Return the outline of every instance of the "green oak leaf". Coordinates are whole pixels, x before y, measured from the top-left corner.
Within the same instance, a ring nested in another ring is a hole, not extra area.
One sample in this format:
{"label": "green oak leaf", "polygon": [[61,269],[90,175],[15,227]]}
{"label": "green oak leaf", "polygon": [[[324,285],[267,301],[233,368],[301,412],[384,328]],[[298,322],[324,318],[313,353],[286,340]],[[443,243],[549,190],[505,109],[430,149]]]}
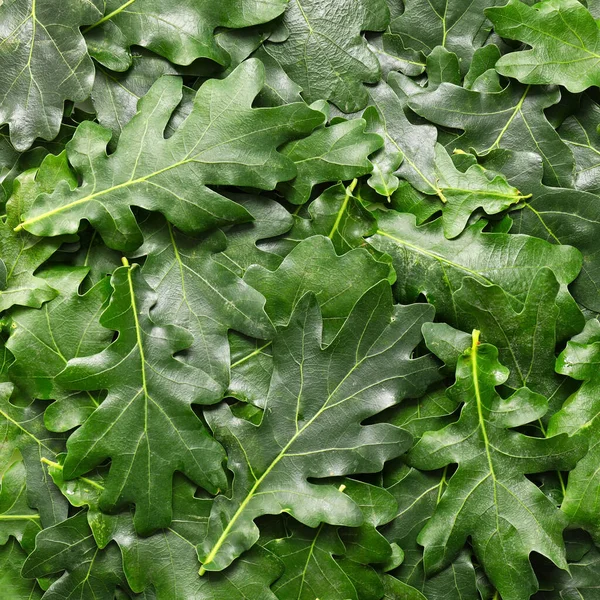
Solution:
{"label": "green oak leaf", "polygon": [[[337,333],[356,302],[370,287],[383,280],[394,278],[389,264],[377,260],[364,249],[355,249],[340,256],[336,254],[333,235],[331,239],[323,236],[309,237],[298,243],[275,270],[271,271],[260,265],[252,265],[246,272],[245,281],[266,297],[266,312],[275,325],[280,327],[286,325],[295,307],[304,294],[310,291],[316,295],[324,320],[323,338],[327,344]],[[229,394],[241,400],[260,406],[264,405],[273,368],[271,342],[233,335],[230,339],[232,358]]]}
{"label": "green oak leaf", "polygon": [[87,52],[85,41],[78,28],[93,22],[102,15],[93,2],[82,0],[56,3],[31,0],[12,0],[0,4],[0,119],[0,123],[9,123],[11,142],[18,151],[27,150],[38,136],[50,141],[59,134],[65,100],[82,101],[89,96],[94,79],[94,66]]}
{"label": "green oak leaf", "polygon": [[463,2],[455,0],[405,0],[405,11],[391,20],[390,31],[400,36],[405,46],[422,52],[427,55],[438,45],[458,55],[463,73],[467,70],[476,49],[483,45],[491,27],[484,14],[485,9],[499,4],[501,0],[475,0],[471,2]]}
{"label": "green oak leaf", "polygon": [[89,535],[93,535],[98,548],[110,548],[115,541],[121,550],[123,565],[129,587],[137,594],[154,591],[158,600],[277,600],[269,588],[282,572],[282,565],[276,557],[259,547],[244,555],[223,573],[210,573],[201,578],[198,573],[199,564],[196,547],[205,536],[212,503],[211,499],[197,495],[197,487],[181,475],[175,477],[173,489],[173,519],[169,527],[144,538],[136,534],[130,514],[127,512],[109,516],[98,511],[98,504],[105,483],[101,476],[91,480],[65,481],[62,475],[62,466],[58,463],[49,467],[50,473],[65,495],[75,507],[88,506],[87,517]]}
{"label": "green oak leaf", "polygon": [[344,487],[343,491],[350,496],[361,509],[364,519],[362,526],[351,528],[340,528],[338,532],[345,547],[345,557],[352,561],[365,564],[372,563],[385,564],[386,571],[390,560],[395,560],[393,556],[394,550],[378,529],[393,519],[396,514],[397,505],[392,495],[381,487],[352,479],[345,479],[342,484]]}
{"label": "green oak leaf", "polygon": [[568,563],[569,572],[557,569],[545,569],[539,574],[545,589],[534,596],[534,600],[568,600],[572,599],[589,600],[596,600],[598,592],[598,570],[600,566],[600,551],[593,545],[585,555]]}
{"label": "green oak leaf", "polygon": [[424,472],[408,467],[403,464],[397,473],[384,472],[384,481],[385,487],[394,497],[398,505],[398,509],[391,522],[382,528],[382,532],[389,542],[398,544],[404,551],[404,560],[398,569],[394,571],[394,575],[403,582],[416,587],[422,591],[426,581],[423,565],[423,549],[417,542],[417,538],[420,531],[432,515],[447,484],[446,472]]}
{"label": "green oak leaf", "polygon": [[149,91],[153,83],[163,75],[176,75],[180,73],[167,60],[150,52],[142,49],[132,56],[132,65],[126,72],[112,72],[99,65],[96,66],[96,74],[91,94],[93,105],[97,115],[98,122],[104,127],[112,130],[113,134],[111,144],[115,145],[124,127],[136,114],[138,101]]}
{"label": "green oak leaf", "polygon": [[423,326],[422,331],[426,345],[434,354],[444,362],[445,369],[451,373],[455,372],[459,357],[471,346],[471,336],[464,332],[456,329],[445,323],[429,323]]}
{"label": "green oak leaf", "polygon": [[353,119],[318,129],[307,137],[287,144],[280,149],[281,153],[295,163],[298,173],[293,180],[280,184],[278,188],[288,201],[294,204],[303,204],[308,200],[314,186],[321,183],[351,180],[371,172],[373,166],[367,158],[382,146],[383,140],[378,134],[364,132],[367,124],[364,119]]}
{"label": "green oak leaf", "polygon": [[395,600],[400,597],[404,600],[428,600],[417,589],[387,574],[383,579],[384,589],[384,593],[383,600]]}
{"label": "green oak leaf", "polygon": [[69,159],[82,180],[82,185],[73,190],[61,182],[52,194],[38,196],[18,227],[39,235],[51,236],[77,232],[81,219],[86,218],[98,231],[109,248],[134,251],[143,240],[131,209],[132,205],[162,212],[169,221],[187,234],[198,233],[214,227],[251,219],[249,214],[240,206],[209,188],[205,184],[243,185],[272,190],[279,181],[293,178],[298,173],[293,161],[275,151],[282,143],[312,130],[323,121],[324,115],[300,102],[280,107],[252,109],[251,103],[265,82],[263,67],[256,59],[241,63],[225,80],[211,80],[203,84],[196,95],[191,113],[171,137],[165,139],[164,130],[181,97],[181,79],[168,76],[160,78],[140,102],[138,114],[124,128],[115,152],[107,156],[106,147],[112,133],[89,121],[82,123],[68,146]]}
{"label": "green oak leaf", "polygon": [[152,310],[152,317],[160,322],[168,321],[187,329],[194,337],[193,344],[186,351],[186,362],[201,369],[224,388],[229,382],[229,352],[227,334],[230,329],[260,339],[269,339],[275,332],[264,310],[265,298],[227,268],[213,259],[216,253],[225,248],[225,235],[218,233],[204,240],[190,238],[174,230],[170,224],[161,218],[155,218],[144,224],[145,243],[141,250],[147,257],[143,270],[144,276],[157,295],[157,301]]}
{"label": "green oak leaf", "polygon": [[104,549],[99,549],[89,528],[85,510],[63,521],[44,530],[37,535],[35,548],[23,565],[22,574],[24,578],[38,578],[66,571],[63,575],[51,585],[44,595],[45,600],[61,600],[67,598],[92,598],[100,600],[113,600],[117,586],[125,584],[125,578],[118,548],[114,543]]}
{"label": "green oak leaf", "polygon": [[540,153],[544,163],[544,176],[549,185],[570,187],[573,179],[574,161],[572,153],[546,118],[544,110],[560,101],[560,92],[554,88],[523,86],[513,82],[500,91],[479,91],[464,88],[448,83],[442,83],[436,90],[413,96],[409,101],[410,108],[423,117],[438,125],[465,131],[460,137],[452,139],[449,145],[467,152],[473,147],[480,156],[497,148]]}
{"label": "green oak leaf", "polygon": [[304,98],[310,103],[320,100],[329,100],[345,113],[353,113],[366,107],[368,97],[363,83],[377,83],[382,75],[377,58],[360,35],[362,31],[382,31],[388,26],[389,13],[385,0],[291,0],[281,22],[290,34],[285,41],[277,43],[268,40],[263,47],[283,68],[290,78],[302,88]]}
{"label": "green oak leaf", "polygon": [[[471,316],[473,324],[480,329],[485,340],[497,347],[501,363],[509,368],[510,373],[505,384],[514,390],[525,386],[549,399],[551,414],[559,408],[572,390],[568,379],[557,374],[554,369],[558,321],[560,317],[559,299],[560,287],[552,271],[544,267],[534,275],[521,310],[514,309],[506,292],[496,285],[485,285],[473,278],[465,278],[462,287],[455,293],[453,298],[463,311]],[[584,325],[582,317],[578,329]]]}
{"label": "green oak leaf", "polygon": [[158,300],[136,265],[116,269],[111,281],[113,292],[110,303],[100,318],[100,324],[110,330],[119,332],[117,339],[101,353],[88,357],[71,359],[58,378],[58,383],[68,389],[87,391],[108,390],[108,397],[69,438],[67,444],[68,453],[64,465],[65,478],[71,479],[86,473],[110,457],[112,461],[106,487],[100,502],[101,509],[110,509],[130,502],[136,505],[134,522],[137,530],[145,534],[169,524],[172,517],[171,502],[173,473],[177,470],[186,474],[195,482],[213,492],[226,485],[222,469],[223,451],[194,414],[191,405],[195,403],[212,403],[221,400],[220,387],[206,373],[173,357],[175,353],[188,348],[192,342],[191,334],[178,326],[156,324],[148,313]]}
{"label": "green oak leaf", "polygon": [[[414,588],[429,600],[443,600],[447,598],[461,598],[467,600],[478,600],[475,571],[468,548],[464,549],[448,567],[435,575],[426,577],[423,566],[423,549],[417,542],[418,534],[434,512],[447,485],[447,471],[423,472],[402,465],[398,472],[385,473],[384,482],[388,491],[396,498],[399,507],[395,518],[381,530],[391,543],[396,543],[402,547],[405,557],[400,567],[393,571],[394,576],[403,583]],[[421,600],[422,596],[417,595],[416,599]]]}
{"label": "green oak leaf", "polygon": [[75,128],[64,123],[59,132],[58,136],[54,141],[41,144],[35,144],[30,150],[23,152],[18,152],[11,143],[7,126],[0,127],[0,204],[4,205],[6,200],[12,195],[14,179],[26,170],[39,167],[46,155],[50,153],[59,154],[63,151],[66,143],[74,132]]}
{"label": "green oak leaf", "polygon": [[435,90],[443,82],[459,85],[461,84],[461,77],[459,60],[456,54],[448,50],[442,46],[438,46],[426,57],[427,85],[427,91]]}
{"label": "green oak leaf", "polygon": [[45,272],[43,276],[50,286],[60,294],[37,311],[18,309],[11,312],[11,334],[6,346],[15,357],[15,361],[8,370],[8,375],[22,394],[30,398],[58,401],[46,409],[44,420],[51,431],[67,431],[80,425],[98,407],[98,398],[89,393],[74,394],[61,388],[56,379],[57,375],[65,368],[69,359],[98,353],[111,342],[111,333],[99,324],[98,319],[111,291],[108,278],[102,280],[83,295],[79,295],[78,289],[88,270],[85,266],[72,268],[57,266]]}
{"label": "green oak leaf", "polygon": [[352,182],[347,188],[341,183],[328,188],[308,206],[308,219],[295,215],[293,227],[276,242],[271,243],[270,248],[274,247],[285,256],[303,240],[314,235],[326,236],[330,239],[337,254],[341,255],[364,245],[364,237],[375,232],[375,219],[360,198],[360,190],[356,188],[356,183]]}
{"label": "green oak leaf", "polygon": [[286,257],[276,271],[270,271],[258,265],[253,265],[245,272],[244,281],[257,290],[266,298],[265,310],[276,327],[285,326],[297,305],[307,292],[313,292],[316,296],[322,311],[323,321],[323,340],[328,344],[339,331],[356,303],[367,290],[382,280],[389,280],[393,278],[389,263],[376,260],[366,249],[355,249],[340,256],[336,254],[332,241],[327,237],[319,235],[308,238],[299,243]]}
{"label": "green oak leaf", "polygon": [[597,364],[600,357],[600,323],[595,319],[591,319],[586,324],[583,332],[573,338],[560,355],[556,363],[557,372],[583,382],[580,388],[569,398],[560,411],[552,417],[547,432],[552,435],[565,432],[571,435],[582,431],[590,442],[588,452],[569,475],[565,497],[561,507],[573,526],[584,528],[591,533],[597,543],[600,538],[600,528],[598,524],[598,499],[597,492],[600,481],[598,470],[598,460],[600,445],[600,405],[598,401],[599,382]]}
{"label": "green oak leaf", "polygon": [[262,515],[288,512],[303,524],[313,528],[323,521],[333,525],[360,526],[364,518],[357,504],[331,486],[320,485],[307,479],[380,471],[384,461],[399,455],[409,443],[409,434],[388,424],[360,425],[362,421],[409,396],[416,396],[437,378],[437,366],[429,355],[411,359],[413,350],[420,339],[420,325],[433,315],[427,305],[393,306],[389,283],[382,281],[365,293],[355,306],[337,335],[326,348],[322,347],[322,320],[314,294],[307,294],[296,306],[288,326],[276,336],[273,347],[274,369],[262,419],[258,426],[234,416],[225,404],[205,413],[210,427],[228,451],[229,465],[235,475],[230,499],[221,495],[215,499],[207,536],[201,547],[202,570],[221,570],[258,540],[259,532],[253,520]]}
{"label": "green oak leaf", "polygon": [[530,46],[530,50],[508,53],[496,62],[496,70],[503,75],[515,78],[524,83],[537,85],[560,84],[573,93],[581,92],[591,86],[600,86],[600,31],[594,17],[578,0],[545,0],[531,7],[517,0],[510,0],[506,5],[485,10],[487,17],[492,21],[496,33],[502,37],[523,42]]}
{"label": "green oak leaf", "polygon": [[545,439],[526,436],[511,429],[528,423],[543,416],[547,409],[547,399],[522,387],[507,399],[502,398],[495,389],[507,380],[508,370],[498,362],[498,350],[493,346],[479,343],[479,331],[475,330],[471,348],[459,359],[455,383],[447,392],[458,402],[464,402],[459,420],[439,431],[424,434],[409,454],[410,463],[417,468],[431,470],[457,464],[458,468],[450,479],[433,515],[419,534],[418,541],[424,548],[424,567],[426,573],[432,573],[448,565],[459,552],[469,535],[475,553],[487,576],[504,599],[509,600],[523,597],[537,591],[538,585],[528,555],[533,551],[545,556],[561,568],[567,568],[562,532],[567,522],[549,499],[525,475],[549,470],[572,469],[585,451],[584,439],[559,435]]}
{"label": "green oak leaf", "polygon": [[115,71],[125,71],[130,65],[132,60],[130,47],[134,45],[147,48],[176,64],[188,65],[198,58],[207,58],[225,66],[229,61],[229,55],[217,42],[214,31],[219,28],[242,28],[268,22],[282,14],[286,8],[287,0],[264,0],[260,2],[249,0],[227,0],[217,3],[190,3],[185,0],[173,0],[167,5],[157,0],[102,0],[104,15],[84,30],[90,54],[102,64]]}
{"label": "green oak leaf", "polygon": [[494,67],[501,54],[500,50],[497,45],[491,43],[478,49],[474,52],[472,61],[464,78],[464,87],[467,89],[478,89],[481,81],[481,77],[486,75],[489,71],[494,70]]}
{"label": "green oak leaf", "polygon": [[568,284],[576,278],[581,268],[581,257],[578,251],[570,246],[555,245],[531,236],[482,232],[486,222],[482,220],[467,227],[459,237],[449,241],[443,236],[442,218],[417,227],[414,215],[388,212],[378,213],[378,232],[367,240],[377,250],[391,255],[398,277],[395,287],[396,294],[402,302],[414,302],[421,293],[435,306],[437,316],[455,326],[459,326],[464,318],[452,295],[460,288],[464,277],[471,277],[485,285],[497,285],[505,291],[515,309],[520,308],[525,301],[531,280],[542,266],[551,268],[559,283]]}
{"label": "green oak leaf", "polygon": [[63,152],[60,156],[49,155],[44,160],[38,170],[29,170],[21,174],[14,182],[14,192],[7,204],[6,222],[0,224],[0,255],[6,268],[5,284],[0,292],[0,310],[5,310],[14,305],[26,306],[39,308],[43,303],[55,297],[58,293],[43,279],[33,274],[58,248],[64,239],[58,238],[50,240],[36,237],[24,231],[17,232],[13,231],[21,219],[21,215],[29,208],[32,198],[39,194],[52,190],[60,182],[67,186],[76,184],[76,180],[68,166],[66,156]]}
{"label": "green oak leaf", "polygon": [[417,76],[422,74],[425,69],[425,61],[422,53],[406,47],[403,42],[401,36],[390,32],[389,26],[385,33],[381,34],[373,34],[368,37],[369,48],[377,57],[381,67],[383,77],[385,80],[391,72],[398,71],[408,76]]}
{"label": "green oak leaf", "polygon": [[[80,288],[81,293],[88,291],[95,285],[107,277],[111,275],[114,270],[122,265],[122,254],[105,246],[97,232],[90,227],[88,227],[78,233],[79,242],[76,252],[70,252],[66,257],[63,253],[62,257],[69,265],[85,267],[89,271],[85,279],[84,279]],[[60,250],[68,250],[72,249],[64,246]]]}
{"label": "green oak leaf", "polygon": [[513,221],[511,232],[532,235],[546,240],[554,244],[571,244],[581,252],[583,259],[581,273],[570,288],[576,300],[581,304],[593,310],[600,310],[600,302],[598,294],[600,287],[600,251],[596,242],[597,237],[600,233],[600,214],[596,195],[578,190],[548,187],[541,184],[542,166],[539,156],[530,153],[510,152],[501,152],[495,157],[490,155],[490,168],[500,168],[510,182],[526,192],[534,195],[525,203],[522,210],[510,214]]}
{"label": "green oak leaf", "polygon": [[[425,432],[437,430],[453,421],[457,406],[454,402],[445,395],[445,387],[435,387],[420,398],[416,399],[408,399],[398,406],[391,409],[382,416],[385,420],[407,431],[416,439],[420,438]],[[426,325],[442,325],[431,323],[424,325],[423,332],[426,341]]]}
{"label": "green oak leaf", "polygon": [[565,120],[558,129],[558,133],[573,152],[576,164],[575,184],[576,188],[600,195],[600,129],[600,106],[587,96],[582,96],[580,110]]}
{"label": "green oak leaf", "polygon": [[499,213],[524,200],[529,196],[524,196],[514,187],[510,185],[502,174],[487,171],[479,165],[475,164],[469,167],[464,173],[456,168],[443,146],[437,144],[435,150],[435,170],[437,179],[436,184],[440,191],[444,200],[442,210],[445,236],[450,239],[457,237],[464,229],[467,224],[472,213],[480,207],[488,215],[493,215]]}
{"label": "green oak leaf", "polygon": [[269,54],[265,50],[263,44],[251,55],[259,59],[265,67],[265,75],[266,81],[265,86],[259,94],[256,101],[256,105],[263,106],[278,106],[301,101],[303,96],[301,96],[302,88],[290,78],[279,63]]}
{"label": "green oak leaf", "polygon": [[423,124],[413,124],[406,116],[404,110],[406,102],[398,94],[403,95],[392,74],[389,79],[390,83],[395,84],[393,88],[384,82],[368,89],[370,106],[365,112],[365,118],[369,124],[369,129],[378,133],[384,138],[384,147],[373,156],[374,173],[368,183],[379,193],[384,190],[386,196],[396,191],[398,178],[404,178],[419,191],[429,194],[438,194],[433,165],[437,132],[434,126]]}
{"label": "green oak leaf", "polygon": [[14,600],[41,600],[42,596],[42,592],[35,580],[30,580],[26,579],[21,576],[21,569],[27,557],[27,555],[13,537],[5,544],[0,546],[0,588],[7,599]]}
{"label": "green oak leaf", "polygon": [[4,472],[12,463],[17,450],[22,456],[26,471],[27,504],[38,511],[42,526],[47,527],[63,520],[67,517],[67,503],[44,469],[42,464],[44,460],[54,459],[64,449],[64,436],[49,432],[43,425],[44,403],[35,402],[25,407],[17,406],[9,401],[14,387],[8,383],[0,383],[0,472]]}

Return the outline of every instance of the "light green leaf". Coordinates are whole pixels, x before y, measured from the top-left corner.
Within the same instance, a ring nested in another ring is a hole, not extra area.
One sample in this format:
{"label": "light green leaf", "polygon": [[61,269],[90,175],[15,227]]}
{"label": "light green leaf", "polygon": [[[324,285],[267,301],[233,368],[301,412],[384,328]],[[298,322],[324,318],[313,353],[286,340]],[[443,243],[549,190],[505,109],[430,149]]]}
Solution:
{"label": "light green leaf", "polygon": [[366,42],[361,36],[361,31],[383,31],[389,22],[389,12],[384,0],[291,0],[281,23],[290,34],[285,41],[278,43],[267,42],[264,47],[269,54],[277,60],[292,80],[302,88],[305,100],[310,103],[320,100],[329,100],[343,111],[349,113],[363,109],[368,102],[367,90],[362,83],[377,83],[381,74],[377,58],[369,49]]}
{"label": "light green leaf", "polygon": [[364,133],[367,123],[362,119],[353,119],[318,129],[304,139],[289,143],[280,149],[281,153],[293,161],[297,168],[298,174],[292,181],[280,184],[278,188],[291,204],[303,204],[308,200],[314,186],[321,183],[351,180],[371,172],[373,167],[368,157],[382,146],[383,142],[381,137],[373,133]]}
{"label": "light green leaf", "polygon": [[499,363],[497,348],[487,344],[479,345],[479,332],[474,330],[472,346],[459,360],[455,384],[447,392],[457,402],[464,402],[459,420],[439,431],[425,434],[409,454],[411,465],[428,471],[457,463],[458,468],[451,478],[433,515],[419,535],[418,542],[425,547],[424,562],[425,573],[433,573],[450,564],[470,536],[474,551],[487,576],[503,598],[510,600],[520,598],[537,590],[537,583],[528,555],[534,551],[545,556],[561,568],[567,568],[562,532],[567,523],[547,497],[523,475],[550,470],[572,469],[585,451],[585,440],[561,435],[546,439],[529,437],[510,430],[543,416],[547,409],[547,400],[524,387],[505,400],[494,389],[506,381],[509,371]]}
{"label": "light green leaf", "polygon": [[600,29],[590,12],[577,0],[545,0],[532,7],[518,0],[511,0],[505,6],[487,9],[486,14],[494,25],[496,33],[505,38],[521,41],[531,46],[531,50],[507,53],[495,65],[500,74],[515,78],[524,83],[537,85],[560,84],[573,93],[581,92],[591,86],[600,86]]}
{"label": "light green leaf", "polygon": [[[87,272],[86,268],[79,267],[70,269],[60,266],[44,272],[44,280],[60,294],[37,311],[18,309],[11,313],[11,335],[6,345],[16,359],[7,372],[9,377],[25,397],[58,401],[46,409],[45,422],[51,431],[67,431],[80,425],[98,407],[99,399],[90,393],[74,394],[61,388],[55,378],[65,367],[69,359],[99,352],[111,342],[111,333],[99,324],[98,319],[110,292],[109,279],[102,280],[84,295],[79,295],[78,289]],[[64,327],[67,321],[70,327]]]}

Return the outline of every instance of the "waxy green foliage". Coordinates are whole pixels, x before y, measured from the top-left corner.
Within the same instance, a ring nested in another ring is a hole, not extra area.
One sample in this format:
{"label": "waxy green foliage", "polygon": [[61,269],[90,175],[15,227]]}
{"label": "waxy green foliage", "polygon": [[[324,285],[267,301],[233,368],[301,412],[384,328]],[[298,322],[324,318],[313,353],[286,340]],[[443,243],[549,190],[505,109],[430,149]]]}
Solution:
{"label": "waxy green foliage", "polygon": [[559,435],[544,440],[509,431],[541,417],[547,411],[547,400],[524,387],[505,399],[497,394],[495,387],[505,382],[509,371],[498,362],[496,347],[479,343],[479,331],[474,330],[472,346],[458,361],[455,384],[447,391],[451,398],[464,403],[458,421],[436,432],[427,432],[410,452],[409,460],[415,467],[423,469],[439,469],[454,463],[458,466],[440,500],[432,517],[419,535],[418,542],[424,546],[424,567],[426,572],[434,572],[448,565],[463,546],[466,536],[471,536],[475,553],[491,582],[505,599],[521,597],[523,589],[535,592],[537,585],[529,560],[530,552],[535,551],[547,557],[560,567],[566,567],[562,538],[562,531],[567,523],[547,497],[523,475],[555,469],[572,469],[585,450],[583,439]]}
{"label": "waxy green foliage", "polygon": [[583,5],[575,0],[545,0],[532,8],[516,0],[512,0],[505,6],[487,9],[486,13],[492,22],[497,33],[503,37],[523,42],[531,46],[532,50],[510,53],[499,60],[495,66],[500,74],[515,78],[524,83],[541,85],[548,84],[559,84],[576,93],[600,84],[600,31],[592,15]]}
{"label": "waxy green foliage", "polygon": [[600,0],[0,0],[0,600],[597,600],[600,574],[600,375]]}
{"label": "waxy green foliage", "polygon": [[554,434],[564,432],[572,433],[584,432],[589,442],[588,452],[569,478],[562,509],[571,519],[573,523],[589,531],[597,541],[600,534],[600,526],[597,520],[597,509],[598,498],[595,492],[599,484],[598,477],[598,449],[600,430],[598,420],[600,413],[597,397],[597,369],[600,329],[599,322],[594,318],[587,322],[582,333],[572,339],[557,360],[556,368],[558,372],[584,382],[582,386],[569,398],[562,409],[550,421],[549,432]]}
{"label": "waxy green foliage", "polygon": [[167,5],[157,0],[102,0],[102,16],[84,30],[91,55],[102,64],[115,71],[126,71],[132,60],[130,48],[134,45],[145,47],[179,65],[187,65],[199,58],[207,58],[224,65],[229,62],[229,55],[218,43],[215,37],[215,30],[220,27],[241,28],[268,22],[279,16],[285,9],[288,0],[255,0],[245,1],[227,0],[223,2],[189,2],[185,0],[173,0]]}
{"label": "waxy green foliage", "polygon": [[215,403],[220,397],[218,384],[208,375],[176,358],[172,355],[189,347],[193,338],[188,331],[170,324],[158,325],[150,318],[149,311],[156,302],[156,296],[144,279],[137,265],[126,265],[116,270],[111,281],[113,292],[110,303],[100,318],[100,325],[119,332],[117,339],[101,353],[90,357],[71,359],[58,378],[59,383],[68,389],[91,391],[108,389],[108,396],[78,430],[69,437],[64,468],[67,479],[83,475],[108,457],[112,458],[111,469],[100,505],[104,508],[132,502],[136,505],[135,525],[140,532],[148,532],[171,522],[172,475],[178,469],[212,492],[226,485],[221,465],[223,454],[221,447],[208,433],[191,408],[191,403]]}
{"label": "waxy green foliage", "polygon": [[362,83],[377,83],[381,75],[379,63],[375,55],[361,36],[361,31],[382,31],[388,26],[389,13],[385,0],[339,0],[335,2],[323,2],[319,0],[291,0],[283,18],[282,25],[285,30],[286,39],[277,43],[272,40],[265,45],[265,49],[283,68],[292,80],[300,86],[304,98],[310,103],[320,99],[329,100],[341,110],[348,113],[360,110],[367,104],[367,90]]}
{"label": "waxy green foliage", "polygon": [[292,179],[298,172],[292,160],[276,152],[276,148],[289,139],[309,132],[323,121],[323,114],[299,103],[273,108],[253,109],[251,103],[264,84],[263,66],[257,60],[244,62],[224,81],[211,80],[205,83],[196,95],[192,112],[172,137],[164,139],[164,130],[173,111],[181,98],[181,81],[172,77],[159,78],[142,101],[137,114],[124,129],[115,153],[107,156],[106,145],[111,136],[110,132],[89,121],[79,127],[68,149],[69,160],[78,170],[84,183],[74,190],[62,183],[51,195],[39,195],[18,227],[39,235],[51,236],[76,232],[82,218],[89,220],[110,247],[131,251],[140,245],[142,237],[131,209],[132,205],[160,211],[176,226],[188,233],[198,233],[213,227],[251,219],[248,213],[240,206],[208,188],[205,184],[251,185],[271,190],[278,181]]}
{"label": "waxy green foliage", "polygon": [[[259,533],[253,520],[262,515],[288,512],[306,525],[314,527],[322,520],[341,525],[360,525],[363,518],[357,505],[341,493],[329,487],[311,483],[307,479],[378,471],[384,461],[401,453],[410,438],[406,432],[388,424],[361,426],[360,422],[394,404],[400,398],[417,394],[436,378],[436,365],[429,355],[412,359],[411,354],[420,338],[420,325],[431,317],[430,307],[417,305],[393,307],[388,284],[384,281],[370,289],[355,306],[342,328],[326,348],[322,348],[322,319],[314,296],[305,295],[296,307],[287,326],[274,340],[274,369],[262,419],[259,426],[234,416],[228,407],[221,406],[207,413],[209,425],[228,450],[235,477],[231,500],[222,495],[215,501],[207,535],[202,545],[203,570],[221,570],[256,541]],[[278,440],[273,445],[264,442],[271,438]],[[332,422],[337,424],[335,433],[330,426]]]}
{"label": "waxy green foliage", "polygon": [[0,6],[0,122],[9,124],[11,142],[18,151],[27,150],[38,136],[49,141],[57,136],[61,125],[65,100],[83,101],[90,95],[94,79],[94,65],[88,54],[85,41],[80,30],[80,26],[92,23],[102,15],[95,2],[83,0],[61,3],[45,2],[37,0],[9,0]]}

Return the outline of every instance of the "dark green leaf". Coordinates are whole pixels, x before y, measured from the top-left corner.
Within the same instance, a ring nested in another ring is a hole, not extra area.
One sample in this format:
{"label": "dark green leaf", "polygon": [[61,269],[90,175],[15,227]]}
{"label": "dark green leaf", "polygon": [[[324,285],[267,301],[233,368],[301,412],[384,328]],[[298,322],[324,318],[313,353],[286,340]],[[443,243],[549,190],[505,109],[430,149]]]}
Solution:
{"label": "dark green leaf", "polygon": [[137,531],[147,533],[171,522],[172,476],[177,469],[213,492],[227,484],[222,469],[223,451],[206,430],[191,408],[191,403],[214,403],[221,399],[220,388],[206,373],[175,358],[173,354],[189,347],[193,338],[188,331],[173,325],[156,325],[148,313],[156,303],[156,296],[144,279],[137,265],[120,267],[112,277],[113,292],[110,303],[100,318],[100,323],[107,329],[120,332],[117,338],[105,351],[90,357],[71,359],[59,378],[59,383],[68,389],[87,391],[108,389],[108,396],[77,431],[70,436],[67,444],[68,452],[64,465],[65,477],[70,479],[86,473],[110,457],[112,463],[100,504],[101,509],[110,509],[130,502],[136,504],[135,523]]}
{"label": "dark green leaf", "polygon": [[479,332],[475,330],[471,348],[458,361],[456,383],[447,391],[455,401],[464,403],[459,420],[439,431],[425,434],[409,454],[410,462],[418,468],[439,469],[451,464],[459,464],[433,515],[419,535],[418,542],[425,547],[424,564],[426,573],[433,573],[448,565],[461,549],[469,535],[476,555],[493,585],[506,600],[522,597],[526,590],[530,594],[537,590],[537,582],[529,561],[529,554],[534,551],[548,558],[561,568],[567,567],[562,536],[566,521],[542,492],[523,475],[547,470],[572,468],[585,450],[585,440],[561,435],[546,439],[532,438],[510,430],[543,416],[547,409],[547,399],[523,387],[505,400],[497,394],[495,387],[505,382],[509,371],[499,363],[497,348],[487,344],[479,344]]}
{"label": "dark green leaf", "polygon": [[229,56],[217,43],[214,33],[220,27],[241,28],[267,22],[279,16],[286,8],[287,0],[264,0],[257,2],[252,0],[190,3],[185,0],[171,0],[168,6],[158,0],[103,0],[104,15],[84,30],[90,52],[95,59],[109,68],[118,71],[125,71],[131,63],[130,47],[136,45],[145,47],[163,56],[175,64],[188,65],[198,58],[207,58],[224,65],[228,62]]}
{"label": "dark green leaf", "polygon": [[70,0],[66,2],[41,2],[34,0],[14,0],[3,2],[0,6],[0,100],[0,123],[9,123],[11,142],[18,151],[27,150],[38,136],[51,141],[59,133],[65,100],[83,101],[89,96],[94,79],[94,66],[87,52],[86,44],[79,30],[81,26],[95,21],[102,15],[93,1],[81,0]]}
{"label": "dark green leaf", "polygon": [[439,125],[463,130],[464,134],[452,141],[452,146],[468,152],[472,147],[480,154],[485,154],[497,148],[506,148],[512,150],[538,152],[544,160],[544,175],[549,185],[570,187],[573,179],[574,162],[572,153],[545,117],[544,110],[561,100],[558,89],[526,86],[512,83],[500,91],[482,91],[470,90],[448,83],[443,83],[434,91],[410,98],[409,106],[420,115]]}
{"label": "dark green leaf", "polygon": [[235,474],[231,499],[220,495],[215,501],[207,537],[202,546],[203,570],[221,570],[258,539],[258,531],[253,521],[260,515],[287,512],[310,528],[323,521],[336,525],[358,526],[364,521],[359,506],[333,487],[310,482],[306,479],[379,471],[384,461],[401,453],[407,444],[409,435],[392,425],[360,425],[361,421],[400,401],[402,397],[418,395],[436,376],[436,367],[430,356],[411,359],[411,354],[420,337],[420,325],[432,315],[429,307],[422,305],[392,307],[388,282],[381,282],[361,298],[337,335],[326,348],[322,349],[322,321],[314,295],[306,295],[296,307],[289,324],[274,340],[274,370],[262,420],[259,427],[234,416],[226,405],[206,413],[210,426],[227,448],[230,466]]}
{"label": "dark green leaf", "polygon": [[380,31],[385,29],[390,18],[385,0],[291,0],[283,18],[283,25],[289,33],[287,39],[280,43],[267,42],[264,49],[276,59],[293,81],[302,88],[304,98],[310,103],[322,99],[331,101],[344,112],[350,113],[363,109],[368,101],[367,90],[362,83],[376,83],[380,77],[380,68],[377,58],[369,49],[366,42],[360,35],[361,31]]}

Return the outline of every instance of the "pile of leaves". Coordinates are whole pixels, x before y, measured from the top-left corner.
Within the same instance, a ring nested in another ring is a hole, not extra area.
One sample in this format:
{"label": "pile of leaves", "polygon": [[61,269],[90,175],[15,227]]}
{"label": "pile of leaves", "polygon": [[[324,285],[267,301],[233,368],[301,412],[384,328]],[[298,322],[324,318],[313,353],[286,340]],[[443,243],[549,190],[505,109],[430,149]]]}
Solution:
{"label": "pile of leaves", "polygon": [[598,598],[600,571],[600,138],[600,4],[599,0],[224,0],[4,0],[0,5],[0,350],[0,599],[35,600],[500,600]]}

